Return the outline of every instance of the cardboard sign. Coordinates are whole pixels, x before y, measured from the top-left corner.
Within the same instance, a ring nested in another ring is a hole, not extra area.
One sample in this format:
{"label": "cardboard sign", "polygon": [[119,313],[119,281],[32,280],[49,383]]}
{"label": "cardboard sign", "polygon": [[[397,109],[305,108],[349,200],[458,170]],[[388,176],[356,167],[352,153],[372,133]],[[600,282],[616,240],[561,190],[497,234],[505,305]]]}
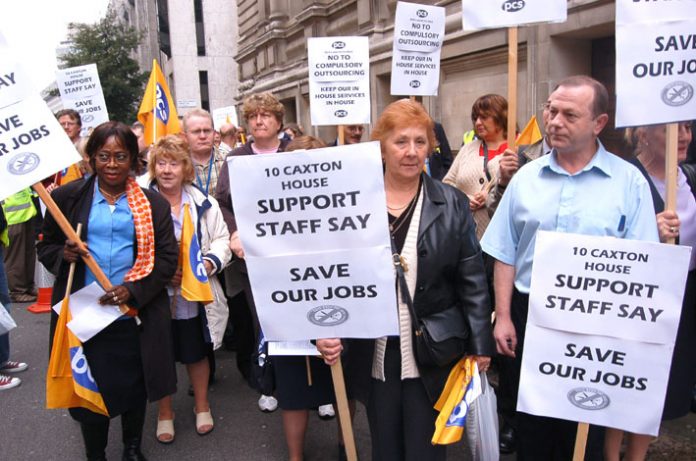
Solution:
{"label": "cardboard sign", "polygon": [[212,113],[214,124],[215,130],[219,130],[221,126],[227,123],[230,123],[237,127],[239,126],[236,108],[235,106],[227,106],[222,108],[214,109]]}
{"label": "cardboard sign", "polygon": [[64,107],[76,110],[80,115],[82,123],[81,136],[86,137],[91,129],[105,122],[110,121],[100,82],[96,64],[89,64],[83,66],[75,67],[56,71],[56,80]]}
{"label": "cardboard sign", "polygon": [[601,237],[539,231],[536,241],[518,404],[518,410],[528,413],[596,424],[643,434],[658,435],[671,358],[678,326],[691,249],[687,247]]}
{"label": "cardboard sign", "polygon": [[441,7],[421,5],[412,3],[397,2],[394,36],[391,81],[391,95],[437,95],[439,82],[440,60],[440,53],[445,32],[445,8]]}
{"label": "cardboard sign", "polygon": [[398,333],[396,301],[379,143],[374,142],[299,152],[229,157],[230,182],[239,235],[244,249],[252,290],[264,336],[271,341],[290,341],[334,337],[374,338]]}
{"label": "cardboard sign", "polygon": [[489,0],[485,1],[473,0],[462,0],[462,18],[464,30],[472,30],[509,27],[533,23],[546,22],[564,22],[567,17],[567,0]]}
{"label": "cardboard sign", "polygon": [[696,100],[694,94],[696,86],[696,0],[665,2],[640,2],[616,1],[616,87],[617,97],[616,126],[621,127],[684,121],[696,118]]}
{"label": "cardboard sign", "polygon": [[369,46],[367,37],[323,37],[308,39],[308,61],[311,121],[313,125],[330,125],[363,124],[370,123],[370,117]]}

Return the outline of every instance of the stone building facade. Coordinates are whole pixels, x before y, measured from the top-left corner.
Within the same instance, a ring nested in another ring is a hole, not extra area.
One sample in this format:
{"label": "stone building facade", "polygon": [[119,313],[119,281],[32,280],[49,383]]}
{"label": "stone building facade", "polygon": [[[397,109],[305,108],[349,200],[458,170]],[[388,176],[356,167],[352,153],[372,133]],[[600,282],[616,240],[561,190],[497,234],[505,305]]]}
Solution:
{"label": "stone building facade", "polygon": [[[238,104],[246,95],[261,91],[271,91],[281,99],[286,107],[286,122],[298,122],[309,132],[330,141],[336,134],[332,127],[310,127],[310,120],[306,41],[308,37],[359,35],[368,37],[370,42],[372,118],[373,123],[386,105],[397,98],[390,94],[392,41],[396,0],[237,0],[239,45],[236,57],[239,68]],[[568,20],[561,24],[545,24],[519,27],[518,66],[518,96],[517,117],[521,125],[533,114],[540,118],[540,107],[555,84],[565,76],[580,73],[591,75],[605,83],[614,95],[614,1],[600,0],[568,0]],[[446,7],[446,34],[442,51],[439,95],[421,98],[435,120],[441,121],[453,148],[460,147],[462,133],[472,128],[470,113],[472,103],[478,96],[488,93],[507,95],[507,31],[503,29],[466,32],[462,30],[460,0],[427,1],[416,2]],[[618,133],[606,129],[604,137],[609,147],[619,150],[621,146]]]}

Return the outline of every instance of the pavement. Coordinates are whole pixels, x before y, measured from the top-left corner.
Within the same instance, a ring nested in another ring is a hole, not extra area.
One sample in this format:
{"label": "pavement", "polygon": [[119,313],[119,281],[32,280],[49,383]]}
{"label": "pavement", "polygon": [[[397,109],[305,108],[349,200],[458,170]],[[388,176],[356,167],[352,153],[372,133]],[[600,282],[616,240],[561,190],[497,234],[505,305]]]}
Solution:
{"label": "pavement", "polygon": [[[170,445],[159,444],[155,439],[156,407],[149,404],[144,432],[143,451],[149,461],[166,460],[233,460],[258,461],[287,459],[280,410],[269,414],[261,413],[257,406],[258,395],[249,388],[236,369],[234,352],[220,350],[216,352],[217,364],[217,380],[210,390],[210,401],[215,424],[215,431],[204,437],[196,435],[192,397],[187,395],[188,381],[184,368],[179,365],[179,392],[174,396],[173,403],[176,414],[176,441]],[[0,413],[4,422],[0,431],[0,461],[46,460],[84,460],[83,446],[78,424],[70,418],[66,410],[45,410],[45,376],[48,359],[49,314],[31,314],[26,309],[27,304],[14,304],[11,312],[19,327],[11,333],[11,359],[29,363],[29,369],[17,375],[23,382],[19,387],[0,392]],[[651,445],[648,460],[696,460],[696,415],[692,414],[684,418],[663,424],[661,436]],[[305,461],[337,460],[337,425],[335,420],[321,421],[315,412],[311,412],[305,444]],[[359,404],[354,423],[354,432],[360,461],[370,461],[370,438],[364,409]],[[107,454],[108,459],[115,460],[121,457],[120,425],[118,417],[112,423]],[[470,460],[471,456],[464,441],[448,448],[448,460]],[[511,461],[514,455],[500,457],[504,461]]]}

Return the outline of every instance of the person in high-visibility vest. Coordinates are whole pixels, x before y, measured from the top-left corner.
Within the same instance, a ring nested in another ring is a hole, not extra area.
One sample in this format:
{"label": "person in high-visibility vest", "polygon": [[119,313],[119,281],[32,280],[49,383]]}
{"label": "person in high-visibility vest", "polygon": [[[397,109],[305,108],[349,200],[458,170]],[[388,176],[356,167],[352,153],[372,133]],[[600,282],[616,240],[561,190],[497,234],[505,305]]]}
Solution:
{"label": "person in high-visibility vest", "polygon": [[[29,367],[26,363],[9,360],[10,355],[9,332],[0,336],[0,391],[10,389],[21,385],[21,379],[13,376],[12,374],[24,371]],[[11,302],[8,290],[6,274],[2,258],[0,257],[0,302],[9,312]],[[7,223],[1,207],[0,209],[0,256],[2,255],[4,248],[8,246],[7,229]]]}
{"label": "person in high-visibility vest", "polygon": [[7,198],[2,205],[8,225],[9,245],[4,255],[5,264],[11,300],[15,302],[36,302],[36,288],[34,284],[34,272],[36,256],[34,237],[33,220],[37,213],[33,200],[33,193],[29,187]]}

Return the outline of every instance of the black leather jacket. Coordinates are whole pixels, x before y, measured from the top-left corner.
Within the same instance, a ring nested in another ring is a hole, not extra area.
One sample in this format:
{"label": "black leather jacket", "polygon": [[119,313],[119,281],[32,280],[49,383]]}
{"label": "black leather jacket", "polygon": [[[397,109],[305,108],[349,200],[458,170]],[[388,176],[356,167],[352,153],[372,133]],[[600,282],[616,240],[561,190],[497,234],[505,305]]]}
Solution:
{"label": "black leather jacket", "polygon": [[[468,354],[492,356],[495,352],[491,321],[491,308],[481,250],[475,234],[475,224],[469,209],[469,203],[465,194],[453,187],[440,183],[423,174],[423,203],[421,212],[419,233],[417,241],[418,267],[417,282],[413,299],[414,307],[419,317],[425,317],[458,304],[463,310],[471,331]],[[373,340],[362,344],[350,344],[346,360],[352,363],[349,369],[361,375],[354,383],[358,386],[351,388],[355,397],[361,400],[367,398],[368,384],[372,361]],[[438,399],[452,365],[438,368],[418,368],[429,396],[433,402]]]}

